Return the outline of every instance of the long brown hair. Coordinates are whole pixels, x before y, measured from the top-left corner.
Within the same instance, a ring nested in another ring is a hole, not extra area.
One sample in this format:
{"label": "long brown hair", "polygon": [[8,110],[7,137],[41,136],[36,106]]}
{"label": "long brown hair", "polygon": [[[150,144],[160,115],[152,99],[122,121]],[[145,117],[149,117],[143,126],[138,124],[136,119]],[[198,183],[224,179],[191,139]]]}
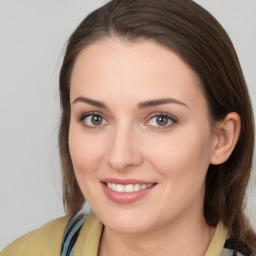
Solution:
{"label": "long brown hair", "polygon": [[70,116],[70,79],[75,60],[82,49],[88,45],[107,37],[118,37],[123,40],[134,41],[144,39],[153,41],[177,53],[199,76],[203,85],[202,89],[208,102],[210,117],[213,123],[222,119],[230,112],[237,112],[241,118],[241,133],[237,144],[230,158],[224,163],[220,165],[210,165],[207,175],[204,208],[204,215],[207,223],[212,226],[216,226],[218,221],[222,220],[228,229],[231,236],[245,243],[256,255],[256,236],[250,227],[244,213],[244,203],[246,189],[251,172],[254,146],[254,125],[252,108],[245,81],[234,47],[227,33],[213,16],[193,1],[189,0],[113,0],[93,12],[85,18],[71,36],[68,42],[60,75],[60,95],[62,111],[62,116],[59,135],[59,144],[63,173],[63,195],[64,205],[67,213],[73,214],[81,208],[85,200],[78,186],[74,173],[68,145],[68,139]]}

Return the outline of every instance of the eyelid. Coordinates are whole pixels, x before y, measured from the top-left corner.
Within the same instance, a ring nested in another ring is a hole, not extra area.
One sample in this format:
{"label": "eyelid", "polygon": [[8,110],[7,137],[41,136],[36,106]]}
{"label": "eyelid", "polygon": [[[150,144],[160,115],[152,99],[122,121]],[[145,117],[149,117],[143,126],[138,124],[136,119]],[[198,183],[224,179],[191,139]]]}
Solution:
{"label": "eyelid", "polygon": [[[178,119],[174,116],[168,113],[164,112],[158,112],[156,113],[152,113],[147,117],[147,121],[143,124],[146,126],[149,126],[158,129],[162,129],[169,128],[178,122]],[[158,116],[162,116],[166,117],[170,119],[172,123],[168,125],[164,126],[157,125],[153,125],[147,124],[151,119]],[[107,118],[101,112],[95,111],[91,111],[89,112],[85,112],[78,116],[77,121],[81,123],[82,123],[85,118],[91,115],[97,115],[101,117],[109,124],[109,122]],[[82,125],[87,127],[90,128],[102,128],[102,126],[106,126],[106,124],[102,124],[93,126],[94,125],[88,125],[84,123]]]}
{"label": "eyelid", "polygon": [[91,111],[87,112],[83,112],[83,113],[78,115],[77,120],[78,121],[80,121],[85,120],[83,119],[90,115],[98,115],[104,118],[103,114],[99,112],[95,111]]}
{"label": "eyelid", "polygon": [[[148,126],[158,129],[164,129],[169,128],[178,122],[178,119],[174,116],[168,113],[164,112],[160,112],[151,114],[150,115],[147,119],[148,120],[144,123],[147,127]],[[168,118],[173,122],[170,124],[165,126],[155,125],[157,126],[151,125],[147,125],[148,122],[153,118],[157,117],[159,116],[163,116]]]}
{"label": "eyelid", "polygon": [[[99,116],[103,118],[108,124],[109,122],[102,113],[96,111],[92,111],[90,112],[86,112],[78,116],[77,121],[81,123],[85,120],[86,117],[93,115]],[[107,124],[93,125],[95,126],[91,125],[90,125],[83,123],[82,125],[88,128],[101,128],[101,127],[106,125]]]}

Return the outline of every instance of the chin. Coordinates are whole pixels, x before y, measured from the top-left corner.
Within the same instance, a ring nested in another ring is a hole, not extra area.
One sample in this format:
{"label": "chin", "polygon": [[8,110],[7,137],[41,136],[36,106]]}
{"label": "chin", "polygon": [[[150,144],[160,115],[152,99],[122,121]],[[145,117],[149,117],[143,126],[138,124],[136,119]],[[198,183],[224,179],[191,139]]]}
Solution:
{"label": "chin", "polygon": [[147,225],[139,225],[139,223],[138,222],[132,223],[130,221],[124,222],[118,222],[114,221],[116,222],[107,222],[105,226],[105,227],[114,232],[122,234],[139,234],[144,233],[150,230],[150,227]]}
{"label": "chin", "polygon": [[101,219],[101,216],[96,214],[100,219],[105,226],[108,229],[118,233],[129,234],[137,234],[144,233],[151,229],[154,222],[150,217],[151,216],[145,216],[145,212],[144,214],[134,211],[129,210],[127,211],[115,211],[107,212],[105,211]]}

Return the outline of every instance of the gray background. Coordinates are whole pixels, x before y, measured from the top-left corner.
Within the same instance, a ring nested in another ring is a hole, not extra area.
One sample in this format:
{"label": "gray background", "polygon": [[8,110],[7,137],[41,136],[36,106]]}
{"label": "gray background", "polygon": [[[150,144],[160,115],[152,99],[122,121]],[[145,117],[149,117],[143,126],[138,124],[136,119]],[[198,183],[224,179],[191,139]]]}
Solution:
{"label": "gray background", "polygon": [[[70,34],[84,17],[88,13],[107,1],[99,0],[0,0],[0,140],[0,250],[14,239],[48,221],[64,214],[62,206],[61,187],[61,179],[57,146],[57,133],[59,117],[58,82],[58,75],[63,55],[63,47]],[[198,0],[198,2],[207,9],[219,20],[230,35],[237,50],[253,102],[254,110],[256,107],[256,0]],[[256,230],[256,199],[255,180],[255,173],[251,180],[251,185],[248,190],[248,202],[247,211]]]}

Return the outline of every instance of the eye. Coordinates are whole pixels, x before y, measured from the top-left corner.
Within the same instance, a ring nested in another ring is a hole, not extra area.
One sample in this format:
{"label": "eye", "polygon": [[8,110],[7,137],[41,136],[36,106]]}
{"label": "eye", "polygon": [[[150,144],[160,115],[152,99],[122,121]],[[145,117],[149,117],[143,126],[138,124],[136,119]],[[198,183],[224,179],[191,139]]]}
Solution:
{"label": "eye", "polygon": [[163,113],[164,114],[159,114],[154,116],[149,119],[149,121],[147,121],[146,125],[149,126],[161,127],[165,128],[170,126],[174,123],[176,123],[176,119],[173,117],[167,114]]}
{"label": "eye", "polygon": [[93,113],[91,114],[83,114],[85,115],[81,116],[80,121],[83,122],[84,125],[90,127],[94,128],[95,127],[107,124],[108,122],[99,114]]}

